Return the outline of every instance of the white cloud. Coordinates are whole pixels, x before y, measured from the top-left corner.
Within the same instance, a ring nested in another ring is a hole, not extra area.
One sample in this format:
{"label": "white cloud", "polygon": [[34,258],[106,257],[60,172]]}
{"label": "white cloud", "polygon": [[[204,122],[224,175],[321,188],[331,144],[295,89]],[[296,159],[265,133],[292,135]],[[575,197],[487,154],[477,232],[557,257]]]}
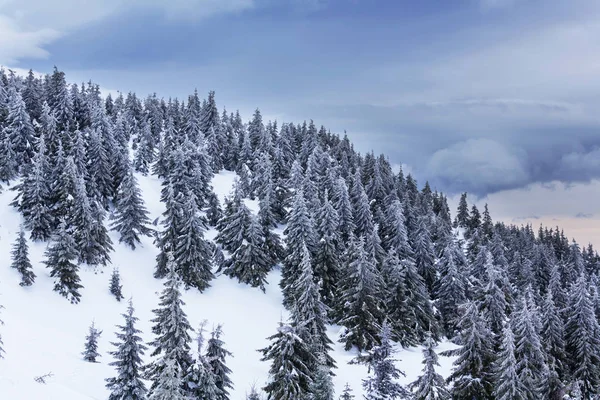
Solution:
{"label": "white cloud", "polygon": [[47,51],[42,47],[60,37],[60,33],[56,30],[45,28],[32,31],[23,31],[11,20],[4,16],[0,15],[0,61],[3,63],[15,63],[20,57],[43,58],[48,56]]}

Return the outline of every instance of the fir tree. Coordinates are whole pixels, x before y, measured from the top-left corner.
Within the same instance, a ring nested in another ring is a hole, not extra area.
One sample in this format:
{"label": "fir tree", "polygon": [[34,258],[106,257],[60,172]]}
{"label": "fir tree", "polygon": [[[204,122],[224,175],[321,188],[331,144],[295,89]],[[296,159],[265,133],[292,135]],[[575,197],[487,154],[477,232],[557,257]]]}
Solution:
{"label": "fir tree", "polygon": [[118,268],[114,268],[112,273],[111,275],[111,279],[109,288],[110,292],[116,299],[116,300],[120,302],[123,298],[122,291],[122,286],[120,282],[120,276]]}
{"label": "fir tree", "polygon": [[458,308],[466,299],[466,288],[467,284],[465,276],[459,270],[457,261],[455,257],[456,253],[453,242],[449,242],[443,251],[440,262],[440,274],[441,276],[435,289],[436,305],[440,311],[442,318],[445,332],[448,337],[453,337],[455,333],[461,326],[457,324],[459,317],[459,312]]}
{"label": "fir tree", "polygon": [[371,257],[366,254],[362,240],[350,242],[348,269],[340,285],[340,302],[342,310],[340,324],[347,329],[340,339],[345,345],[345,349],[348,350],[355,346],[360,350],[369,349],[378,343],[377,335],[379,331],[382,314],[380,295],[382,287],[382,280]]}
{"label": "fir tree", "polygon": [[157,379],[156,387],[149,396],[149,400],[188,400],[189,398],[182,387],[181,369],[175,360],[165,357],[164,363],[164,367],[161,371]]}
{"label": "fir tree", "polygon": [[203,354],[204,339],[203,335],[204,329],[204,322],[198,331],[197,344],[197,358],[188,370],[186,377],[188,392],[191,399],[198,400],[217,400],[219,395],[220,391],[216,384],[216,380],[208,361]]}
{"label": "fir tree", "polygon": [[335,209],[328,198],[328,194],[325,193],[322,204],[316,215],[316,231],[319,240],[315,251],[314,260],[314,270],[315,276],[319,282],[321,295],[323,302],[329,306],[333,306],[334,298],[336,291],[336,285],[339,278],[339,254],[340,249],[339,238],[339,218]]}
{"label": "fir tree", "polygon": [[80,281],[78,274],[78,266],[72,262],[77,258],[77,254],[74,240],[71,233],[67,229],[66,222],[63,220],[60,224],[53,243],[45,253],[46,257],[45,265],[51,270],[50,276],[55,278],[54,291],[56,291],[71,301],[71,303],[78,303],[81,296],[79,291],[83,286],[79,283]]}
{"label": "fir tree", "polygon": [[495,365],[494,376],[494,389],[493,393],[496,399],[501,400],[523,400],[526,398],[524,394],[525,391],[522,383],[517,373],[517,361],[515,357],[515,346],[513,333],[509,323],[504,328],[502,339],[502,343],[499,355]]}
{"label": "fir tree", "polygon": [[393,353],[393,349],[391,341],[391,329],[388,323],[384,323],[379,334],[379,345],[375,346],[369,353],[368,360],[369,366],[373,376],[363,380],[363,387],[367,393],[365,397],[366,400],[390,400],[406,398],[410,396],[409,392],[396,381],[404,373],[397,369],[395,365],[395,361],[392,357]]}
{"label": "fir tree", "polygon": [[348,383],[347,382],[342,393],[339,398],[339,400],[352,400],[356,397],[352,394],[353,392]]}
{"label": "fir tree", "polygon": [[182,308],[185,304],[181,298],[181,280],[176,271],[172,256],[169,256],[169,270],[160,299],[159,308],[153,310],[154,315],[152,331],[156,337],[149,345],[155,349],[150,356],[162,355],[162,358],[152,362],[146,367],[146,378],[152,380],[151,393],[154,393],[159,383],[159,379],[165,367],[165,361],[173,360],[182,371],[187,371],[192,364],[190,349],[191,338],[189,333],[192,329]]}
{"label": "fir tree", "polygon": [[493,336],[481,315],[475,303],[471,301],[463,305],[463,314],[458,324],[462,329],[458,336],[459,344],[462,346],[458,349],[443,353],[441,355],[453,355],[458,357],[453,363],[454,368],[447,381],[454,383],[451,390],[452,398],[463,399],[490,399],[493,387],[491,374],[493,357]]}
{"label": "fir tree", "polygon": [[596,319],[587,285],[587,279],[583,271],[579,278],[571,287],[567,306],[568,316],[565,328],[565,337],[567,354],[570,361],[572,379],[579,381],[582,394],[587,398],[597,394],[599,389],[600,365],[600,358],[599,354],[600,342],[598,335],[600,328]]}
{"label": "fir tree", "polygon": [[424,366],[422,373],[417,380],[410,384],[409,388],[415,392],[415,400],[449,400],[451,397],[446,387],[445,379],[434,369],[439,366],[438,357],[434,349],[435,343],[430,333],[427,337],[423,351],[424,360],[422,362]]}
{"label": "fir tree", "polygon": [[109,400],[146,400],[147,390],[140,376],[140,370],[142,363],[141,357],[146,349],[139,335],[142,332],[135,328],[135,324],[139,318],[133,316],[134,308],[130,299],[127,313],[123,315],[125,319],[125,325],[117,327],[122,331],[115,334],[120,342],[111,343],[118,349],[110,353],[116,360],[108,364],[117,368],[117,376],[112,378],[108,378],[106,386],[110,391]]}
{"label": "fir tree", "polygon": [[17,240],[13,246],[13,249],[11,253],[12,257],[12,262],[11,267],[17,270],[21,276],[20,286],[31,286],[34,282],[36,276],[33,271],[31,263],[29,259],[27,240],[26,240],[24,231],[21,227]]}
{"label": "fir tree", "polygon": [[186,287],[195,287],[201,292],[210,287],[210,282],[214,277],[212,270],[212,251],[210,245],[204,238],[204,233],[206,229],[206,222],[204,218],[200,213],[197,206],[196,199],[193,192],[189,192],[182,209],[182,216],[183,220],[175,246],[174,251],[175,262],[179,273]]}
{"label": "fir tree", "polygon": [[103,332],[99,330],[95,327],[94,321],[91,325],[89,328],[89,332],[86,338],[85,349],[82,354],[85,361],[95,363],[97,362],[97,358],[102,357],[98,352],[98,339]]}
{"label": "fir tree", "polygon": [[33,126],[25,104],[20,94],[15,87],[11,87],[8,92],[8,113],[2,133],[2,136],[8,140],[11,149],[14,153],[14,161],[17,169],[21,169],[30,163],[34,150],[35,134]]}
{"label": "fir tree", "polygon": [[554,399],[558,397],[563,387],[563,381],[565,374],[566,358],[564,336],[564,325],[557,308],[554,302],[552,292],[549,290],[544,299],[541,316],[542,320],[541,336],[542,342],[547,359],[547,363],[549,371],[546,385],[548,390],[546,394],[549,398]]}
{"label": "fir tree", "polygon": [[208,341],[205,357],[210,368],[210,372],[213,374],[216,386],[218,390],[217,395],[218,400],[229,400],[229,394],[228,390],[233,388],[233,384],[229,376],[231,371],[226,364],[226,357],[231,357],[233,354],[224,348],[224,343],[221,338],[222,332],[222,328],[219,324],[216,329],[212,332],[211,337]]}
{"label": "fir tree", "polygon": [[150,220],[148,216],[148,212],[145,207],[137,181],[131,169],[129,169],[119,187],[117,200],[115,206],[115,211],[111,228],[120,234],[119,242],[123,242],[133,249],[135,249],[137,243],[140,243],[140,235],[151,236],[152,230],[148,227]]}
{"label": "fir tree", "polygon": [[271,365],[269,371],[269,379],[263,391],[267,392],[269,399],[276,400],[301,400],[305,398],[309,395],[312,382],[310,366],[314,364],[314,357],[311,353],[309,348],[299,336],[296,328],[284,323],[280,323],[276,334],[268,338],[272,343],[266,348],[260,350],[263,355],[262,361],[271,361]]}
{"label": "fir tree", "polygon": [[334,390],[332,378],[330,370],[327,366],[323,365],[323,363],[319,363],[314,374],[313,382],[310,388],[311,398],[315,400],[334,400]]}

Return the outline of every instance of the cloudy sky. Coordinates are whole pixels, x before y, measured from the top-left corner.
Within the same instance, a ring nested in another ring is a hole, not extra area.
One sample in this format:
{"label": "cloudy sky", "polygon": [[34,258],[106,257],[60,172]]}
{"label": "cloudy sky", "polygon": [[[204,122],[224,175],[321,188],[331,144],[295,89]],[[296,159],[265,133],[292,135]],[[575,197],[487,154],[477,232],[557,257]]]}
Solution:
{"label": "cloudy sky", "polygon": [[0,64],[46,72],[56,65],[76,81],[92,79],[106,88],[181,97],[197,88],[201,92],[216,90],[218,104],[240,110],[246,117],[258,106],[266,117],[282,121],[299,121],[311,118],[337,132],[347,131],[359,150],[385,152],[393,163],[405,165],[419,180],[451,194],[467,191],[481,204],[489,201],[493,216],[509,222],[562,225],[570,236],[600,246],[600,29],[600,3],[596,0],[99,0],[0,0]]}

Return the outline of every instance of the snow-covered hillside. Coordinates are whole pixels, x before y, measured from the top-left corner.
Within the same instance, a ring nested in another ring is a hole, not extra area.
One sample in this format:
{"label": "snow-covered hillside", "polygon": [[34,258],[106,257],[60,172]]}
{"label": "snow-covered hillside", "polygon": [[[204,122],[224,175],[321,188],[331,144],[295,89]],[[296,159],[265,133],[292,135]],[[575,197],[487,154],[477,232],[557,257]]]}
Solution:
{"label": "snow-covered hillside", "polygon": [[[5,359],[0,361],[0,399],[21,400],[79,400],[106,399],[105,379],[114,375],[114,368],[108,365],[112,359],[108,352],[115,348],[109,343],[115,340],[115,325],[124,323],[121,314],[125,312],[126,302],[117,302],[108,290],[111,266],[94,268],[82,266],[80,274],[83,287],[81,304],[74,305],[52,290],[53,280],[42,262],[47,243],[30,243],[30,255],[37,278],[33,286],[26,288],[19,286],[20,275],[10,268],[10,249],[18,233],[21,220],[19,213],[9,205],[15,195],[12,191],[6,190],[0,195],[0,253],[5,255],[0,265],[0,302],[5,308],[0,315],[5,324],[0,330],[6,349]],[[268,363],[260,361],[261,354],[255,350],[268,346],[267,337],[275,333],[277,323],[287,317],[278,283],[280,278],[280,271],[272,271],[265,293],[221,275],[211,283],[212,287],[202,294],[193,289],[184,293],[185,309],[193,326],[197,326],[204,320],[208,320],[208,329],[217,324],[223,324],[225,345],[235,355],[227,360],[235,387],[231,394],[231,399],[242,399],[253,384],[261,388],[267,379]],[[112,265],[120,270],[125,299],[132,297],[144,341],[152,340],[151,326],[152,310],[158,305],[158,293],[162,290],[162,281],[152,278],[157,250],[150,238],[144,238],[142,246],[134,251],[118,243],[118,236],[111,232],[116,251],[111,254]],[[357,394],[361,393],[361,380],[368,375],[365,366],[347,364],[357,354],[345,351],[337,341],[340,328],[332,325],[329,330],[330,338],[336,342],[334,356],[338,366],[334,380],[338,395],[347,381]],[[157,218],[163,212],[163,203],[159,202],[160,183],[157,178],[137,175],[151,219]],[[415,379],[421,371],[421,350],[416,349],[400,350],[396,355],[399,367],[407,374],[401,381],[407,383]],[[102,358],[95,364],[83,361],[81,354],[89,325],[93,321],[103,332],[98,343]],[[214,191],[222,199],[231,189],[235,175],[229,172],[222,172],[213,179]],[[446,376],[450,370],[452,359],[440,357],[441,371]],[[53,374],[45,384],[35,382],[34,378],[49,373]],[[248,206],[256,213],[257,205],[249,201]],[[445,350],[451,344],[443,343],[438,350]],[[209,231],[206,238],[213,239],[215,231]]]}

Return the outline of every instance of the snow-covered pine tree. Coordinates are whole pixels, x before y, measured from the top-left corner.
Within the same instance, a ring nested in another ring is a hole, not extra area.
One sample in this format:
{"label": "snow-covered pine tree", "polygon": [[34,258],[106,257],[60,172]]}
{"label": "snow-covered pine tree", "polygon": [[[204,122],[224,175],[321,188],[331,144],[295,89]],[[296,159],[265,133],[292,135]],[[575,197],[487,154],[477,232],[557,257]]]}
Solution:
{"label": "snow-covered pine tree", "polygon": [[297,329],[290,325],[280,322],[276,335],[267,338],[273,342],[266,348],[260,350],[263,355],[262,361],[271,361],[271,365],[269,371],[269,380],[263,390],[268,394],[268,398],[272,400],[301,400],[306,398],[310,393],[310,388],[312,384],[312,374],[310,368],[314,363],[314,357],[311,353],[308,345],[302,340],[298,334]]}
{"label": "snow-covered pine tree", "polygon": [[153,231],[148,226],[150,222],[147,209],[145,207],[142,195],[132,170],[129,168],[119,188],[111,228],[120,234],[119,242],[123,242],[134,250],[137,243],[140,243],[140,235],[151,236]]}
{"label": "snow-covered pine tree", "polygon": [[222,331],[222,326],[218,325],[211,334],[211,338],[207,342],[207,347],[205,356],[207,363],[214,378],[215,384],[218,390],[217,395],[217,400],[229,400],[229,394],[228,390],[233,388],[233,383],[229,375],[231,374],[231,369],[226,366],[226,358],[232,356],[232,353],[225,349],[223,340],[221,339]]}
{"label": "snow-covered pine tree", "polygon": [[263,228],[256,217],[249,215],[250,223],[242,234],[243,240],[241,246],[234,251],[229,259],[224,262],[223,273],[231,277],[237,278],[239,282],[248,284],[254,287],[258,287],[264,292],[267,282],[266,278],[272,267],[272,260],[266,252],[263,236]]}
{"label": "snow-covered pine tree", "polygon": [[386,322],[384,322],[379,333],[379,344],[372,348],[367,357],[369,368],[373,375],[368,378],[363,380],[363,387],[366,392],[365,400],[390,400],[410,398],[410,392],[396,381],[405,374],[395,366],[395,360],[392,358],[394,351],[391,340],[391,326]]}
{"label": "snow-covered pine tree", "polygon": [[111,277],[109,289],[111,294],[115,297],[117,301],[121,301],[124,298],[122,294],[122,286],[120,282],[120,274],[118,269],[114,267]]}
{"label": "snow-covered pine tree", "polygon": [[541,314],[542,326],[540,335],[546,356],[549,372],[546,385],[548,390],[544,395],[553,400],[559,398],[563,387],[563,382],[565,375],[566,360],[564,334],[564,325],[558,309],[554,302],[552,292],[548,291],[543,301]]}
{"label": "snow-covered pine tree", "polygon": [[35,134],[33,126],[25,104],[20,94],[13,85],[8,89],[8,114],[2,132],[2,136],[7,138],[11,148],[14,153],[17,170],[21,170],[29,164],[34,153],[35,147]]}
{"label": "snow-covered pine tree", "polygon": [[590,398],[598,393],[600,385],[600,340],[599,336],[600,330],[594,312],[588,288],[588,279],[583,271],[577,281],[571,285],[567,307],[567,319],[565,327],[565,337],[567,357],[570,362],[571,375],[573,380],[579,381],[582,394],[586,398]]}
{"label": "snow-covered pine tree", "polygon": [[382,318],[382,279],[373,259],[364,251],[364,243],[362,239],[353,239],[349,245],[347,270],[341,280],[339,287],[340,318],[339,324],[347,328],[339,340],[345,344],[345,349],[348,350],[355,346],[361,351],[370,349],[378,343],[378,335]]}
{"label": "snow-covered pine tree", "polygon": [[300,266],[301,274],[298,281],[294,283],[294,304],[291,313],[294,327],[297,327],[298,333],[302,339],[309,347],[317,362],[330,369],[335,367],[335,360],[328,354],[332,349],[333,342],[328,338],[326,324],[328,323],[327,316],[327,307],[321,300],[319,289],[314,277],[311,265],[311,259],[308,250],[304,247],[302,261]]}
{"label": "snow-covered pine tree", "polygon": [[346,384],[341,395],[340,394],[339,400],[352,400],[356,397],[352,394],[353,392],[351,388],[347,382]]}
{"label": "snow-covered pine tree", "polygon": [[255,386],[252,386],[249,393],[247,393],[246,398],[246,400],[261,400],[261,396],[257,390]]}
{"label": "snow-covered pine tree", "polygon": [[102,357],[98,351],[98,339],[103,331],[96,329],[94,320],[89,328],[89,332],[85,339],[86,339],[84,352],[83,350],[82,354],[85,361],[95,363],[97,362],[97,358]]}
{"label": "snow-covered pine tree", "polygon": [[455,227],[467,228],[468,224],[469,217],[469,213],[467,201],[467,192],[461,194],[458,208],[457,213],[454,224]]}
{"label": "snow-covered pine tree", "polygon": [[121,330],[116,335],[119,342],[112,343],[117,349],[109,353],[116,359],[108,365],[116,366],[117,376],[106,379],[106,387],[110,390],[109,400],[145,400],[147,392],[145,385],[140,376],[140,370],[142,366],[142,362],[141,358],[147,348],[143,345],[142,340],[138,335],[142,332],[135,328],[135,324],[139,319],[133,316],[134,311],[132,302],[130,299],[127,311],[123,316],[125,319],[125,324],[117,327]]}
{"label": "snow-covered pine tree", "polygon": [[243,243],[243,237],[244,233],[248,228],[250,224],[251,215],[250,211],[244,203],[242,197],[239,181],[236,180],[232,196],[225,199],[225,207],[223,215],[221,219],[217,224],[217,228],[218,232],[214,240],[220,244],[223,248],[231,253],[235,252]]}
{"label": "snow-covered pine tree", "polygon": [[23,228],[21,227],[17,240],[13,245],[13,248],[11,253],[12,259],[11,267],[17,270],[21,277],[20,286],[31,286],[34,282],[36,276],[33,271],[31,263],[29,259],[27,242]]}
{"label": "snow-covered pine tree", "polygon": [[163,230],[157,236],[156,245],[160,251],[156,258],[157,264],[154,275],[155,278],[160,279],[165,277],[168,272],[168,254],[173,252],[181,234],[182,216],[182,211],[184,199],[182,193],[177,194],[174,192],[173,185],[169,183],[166,187],[166,195],[164,199],[160,199],[165,203],[165,209],[162,220]]}
{"label": "snow-covered pine tree", "polygon": [[315,217],[316,223],[315,229],[318,236],[318,241],[314,257],[314,274],[319,283],[321,296],[324,303],[330,307],[333,307],[334,298],[336,291],[336,285],[339,278],[339,254],[340,250],[339,237],[339,217],[335,209],[328,198],[328,193],[325,192],[321,206],[317,212]]}
{"label": "snow-covered pine tree", "polygon": [[324,362],[319,362],[314,373],[313,382],[310,388],[311,395],[311,399],[318,400],[334,400],[335,393],[332,378],[331,369],[322,363]]}
{"label": "snow-covered pine tree", "polygon": [[409,389],[413,391],[415,400],[449,400],[451,397],[446,385],[444,378],[435,370],[439,365],[438,356],[435,351],[435,341],[430,333],[426,337],[425,345],[422,351],[424,358],[422,362],[423,366],[422,373],[416,380],[409,385]]}
{"label": "snow-covered pine tree", "polygon": [[189,191],[182,209],[182,222],[173,253],[177,270],[181,277],[186,287],[195,287],[201,292],[210,287],[210,282],[214,277],[212,270],[212,250],[209,244],[204,238],[204,234],[206,230],[206,221],[203,215],[199,212],[196,198],[193,192]]}
{"label": "snow-covered pine tree", "polygon": [[502,338],[502,343],[498,357],[495,363],[494,372],[494,385],[493,394],[497,400],[521,400],[525,399],[525,390],[517,372],[517,361],[515,357],[515,346],[513,333],[510,324],[506,324],[503,331]]}
{"label": "snow-covered pine tree", "polygon": [[48,178],[50,172],[50,168],[46,154],[46,149],[44,136],[42,132],[38,141],[38,150],[33,157],[32,164],[25,175],[22,182],[13,188],[19,193],[13,203],[22,214],[25,220],[24,226],[31,231],[30,238],[35,241],[39,240],[44,241],[49,239],[51,235],[52,219],[48,205],[50,189]]}
{"label": "snow-covered pine tree", "polygon": [[493,346],[493,336],[485,321],[481,315],[475,302],[469,301],[462,305],[462,316],[457,326],[461,327],[458,337],[460,348],[442,353],[442,355],[458,356],[453,363],[454,369],[447,380],[454,383],[451,390],[452,398],[467,399],[490,399],[493,388],[492,379]]}
{"label": "snow-covered pine tree", "polygon": [[216,384],[214,375],[206,357],[203,356],[204,338],[204,326],[206,322],[205,320],[201,325],[198,331],[198,335],[196,340],[197,344],[197,357],[196,359],[189,369],[185,378],[188,394],[192,400],[218,400],[219,390]]}
{"label": "snow-covered pine tree", "polygon": [[457,323],[459,319],[459,305],[463,303],[466,299],[466,295],[467,283],[465,275],[459,270],[455,256],[454,242],[450,241],[444,249],[440,259],[440,277],[434,292],[436,299],[436,306],[441,314],[444,330],[447,337],[454,337],[455,333],[462,328]]}
{"label": "snow-covered pine tree", "polygon": [[44,262],[51,271],[49,275],[55,279],[54,290],[71,301],[71,303],[78,303],[81,296],[78,290],[83,287],[80,283],[80,279],[78,275],[78,266],[72,262],[77,258],[76,245],[71,233],[68,229],[64,218],[60,223],[53,242],[45,253],[46,259]]}
{"label": "snow-covered pine tree", "polygon": [[176,361],[165,356],[164,367],[157,378],[157,383],[155,388],[151,393],[148,400],[188,400],[189,398],[183,387],[181,372],[181,368]]}
{"label": "snow-covered pine tree", "polygon": [[288,224],[284,232],[287,254],[282,267],[282,278],[280,282],[284,298],[284,305],[288,308],[292,307],[294,303],[294,284],[298,281],[301,271],[299,267],[302,261],[305,246],[311,255],[314,254],[316,246],[316,235],[314,231],[313,221],[310,217],[306,204],[302,190],[298,190],[295,195],[292,209],[289,215],[289,219]]}
{"label": "snow-covered pine tree", "polygon": [[434,247],[431,238],[431,233],[429,230],[427,223],[427,217],[423,216],[424,217],[418,217],[416,223],[416,228],[412,235],[412,246],[414,253],[414,259],[417,270],[423,278],[430,293],[435,293],[435,284],[439,285],[441,283],[435,281],[437,272],[434,265],[435,256]]}
{"label": "snow-covered pine tree", "polygon": [[154,315],[152,331],[156,338],[149,345],[153,347],[152,357],[162,355],[163,357],[150,363],[145,369],[145,377],[152,381],[151,390],[152,394],[159,384],[159,377],[165,367],[165,360],[174,360],[182,371],[187,371],[193,363],[190,353],[190,346],[191,338],[189,333],[192,329],[182,308],[185,304],[181,298],[180,290],[182,281],[176,270],[172,255],[168,255],[169,260],[168,264],[169,270],[160,299],[159,308],[153,310]]}

